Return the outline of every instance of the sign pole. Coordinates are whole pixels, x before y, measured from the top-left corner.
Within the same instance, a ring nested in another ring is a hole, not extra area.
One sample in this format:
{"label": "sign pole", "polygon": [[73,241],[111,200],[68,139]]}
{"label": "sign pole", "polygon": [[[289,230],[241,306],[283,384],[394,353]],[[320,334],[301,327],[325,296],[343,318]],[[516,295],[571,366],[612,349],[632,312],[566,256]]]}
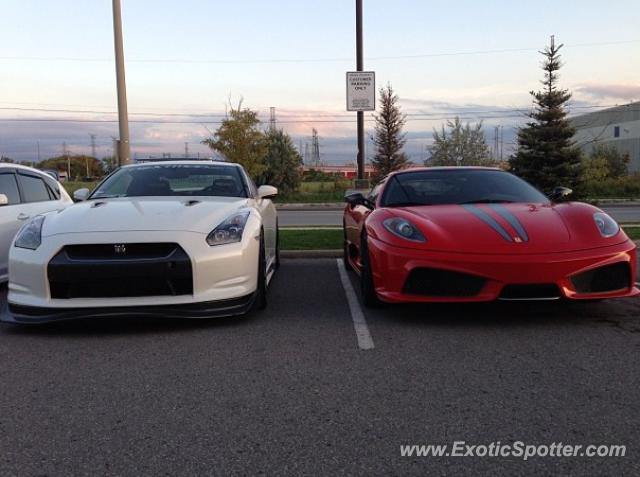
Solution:
{"label": "sign pole", "polygon": [[[365,142],[364,135],[364,111],[357,111],[357,145],[358,149],[357,158],[357,179],[356,188],[365,187],[369,185],[365,183],[364,168],[365,164],[364,157],[364,146]],[[363,0],[356,0],[356,42],[357,72],[363,71]]]}

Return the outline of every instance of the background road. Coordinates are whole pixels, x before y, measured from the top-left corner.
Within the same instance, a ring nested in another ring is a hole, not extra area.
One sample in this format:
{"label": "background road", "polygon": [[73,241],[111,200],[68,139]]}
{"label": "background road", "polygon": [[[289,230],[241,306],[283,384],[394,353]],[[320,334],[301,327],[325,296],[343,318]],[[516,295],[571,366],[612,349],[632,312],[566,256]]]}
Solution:
{"label": "background road", "polygon": [[[466,306],[402,306],[363,311],[376,348],[364,352],[357,345],[352,318],[335,260],[285,260],[269,292],[270,308],[249,318],[202,321],[109,320],[28,327],[0,325],[0,475],[381,475],[637,475],[640,468],[640,299],[594,303],[502,303]],[[400,458],[400,444],[450,444],[458,439],[475,444],[521,440],[529,443],[626,444],[626,458],[535,458],[525,462],[510,458]]]}
{"label": "background road", "polygon": [[[314,225],[333,226],[342,226],[342,208],[335,207],[328,210],[324,209],[318,210],[314,209],[294,210],[279,210],[279,224],[282,226],[310,226]],[[601,208],[612,216],[616,220],[620,222],[633,223],[640,223],[640,206],[605,206]]]}

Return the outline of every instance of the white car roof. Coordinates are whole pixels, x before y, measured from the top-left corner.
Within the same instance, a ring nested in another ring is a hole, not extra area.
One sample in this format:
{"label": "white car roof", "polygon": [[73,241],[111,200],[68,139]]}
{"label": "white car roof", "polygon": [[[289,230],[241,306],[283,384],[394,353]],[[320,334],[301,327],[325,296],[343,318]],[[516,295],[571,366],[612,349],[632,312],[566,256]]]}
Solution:
{"label": "white car roof", "polygon": [[41,174],[51,178],[47,173],[41,170],[26,166],[16,163],[8,163],[0,162],[0,168],[8,168],[24,170]]}
{"label": "white car roof", "polygon": [[231,166],[241,168],[240,164],[222,161],[208,160],[174,160],[158,159],[157,161],[151,160],[144,160],[143,162],[128,164],[121,167],[126,168],[138,167],[152,165],[218,165]]}

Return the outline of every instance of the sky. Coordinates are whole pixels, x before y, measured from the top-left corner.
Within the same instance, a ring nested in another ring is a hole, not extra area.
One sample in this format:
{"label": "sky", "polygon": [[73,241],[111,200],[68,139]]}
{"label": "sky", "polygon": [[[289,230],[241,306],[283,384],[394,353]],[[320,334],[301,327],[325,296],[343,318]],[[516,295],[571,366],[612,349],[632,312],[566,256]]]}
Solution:
{"label": "sky", "polygon": [[[354,162],[356,154],[355,114],[345,111],[345,72],[355,70],[355,4],[353,0],[296,1],[122,0],[127,87],[131,125],[132,154],[138,157],[168,153],[183,155],[186,141],[190,154],[212,154],[199,142],[218,126],[230,101],[258,111],[262,120],[268,122],[270,107],[275,107],[278,123],[303,149],[315,126],[320,137],[321,159],[328,163]],[[412,0],[364,0],[364,38],[365,70],[376,71],[377,86],[392,85],[408,118],[406,151],[416,163],[427,157],[433,129],[457,114],[472,122],[483,120],[488,143],[493,146],[494,126],[502,126],[505,152],[511,150],[517,128],[531,104],[530,90],[539,89],[541,54],[552,33],[564,45],[560,85],[573,91],[570,113],[577,114],[640,99],[640,4],[637,0],[593,1],[479,1],[436,2]],[[99,157],[112,154],[112,137],[118,135],[111,0],[0,0],[0,155],[24,161],[36,160],[39,146],[41,159],[62,153],[64,142],[71,153],[90,154],[90,134],[95,134]],[[366,135],[373,133],[371,115],[367,114]],[[368,141],[367,157],[373,150]]]}

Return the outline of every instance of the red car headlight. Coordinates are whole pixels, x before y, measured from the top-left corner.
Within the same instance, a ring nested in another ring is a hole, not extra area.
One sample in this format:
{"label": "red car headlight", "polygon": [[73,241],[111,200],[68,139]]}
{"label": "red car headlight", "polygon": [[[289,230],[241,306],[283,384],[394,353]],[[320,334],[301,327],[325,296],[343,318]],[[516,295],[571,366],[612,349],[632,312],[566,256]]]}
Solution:
{"label": "red car headlight", "polygon": [[423,234],[418,229],[418,228],[409,221],[403,218],[396,217],[392,218],[389,218],[383,221],[383,224],[386,229],[393,234],[403,239],[415,242],[421,242],[423,243],[427,241]]}
{"label": "red car headlight", "polygon": [[615,236],[619,232],[620,228],[617,222],[604,212],[598,212],[593,215],[595,223],[603,237],[608,238]]}

